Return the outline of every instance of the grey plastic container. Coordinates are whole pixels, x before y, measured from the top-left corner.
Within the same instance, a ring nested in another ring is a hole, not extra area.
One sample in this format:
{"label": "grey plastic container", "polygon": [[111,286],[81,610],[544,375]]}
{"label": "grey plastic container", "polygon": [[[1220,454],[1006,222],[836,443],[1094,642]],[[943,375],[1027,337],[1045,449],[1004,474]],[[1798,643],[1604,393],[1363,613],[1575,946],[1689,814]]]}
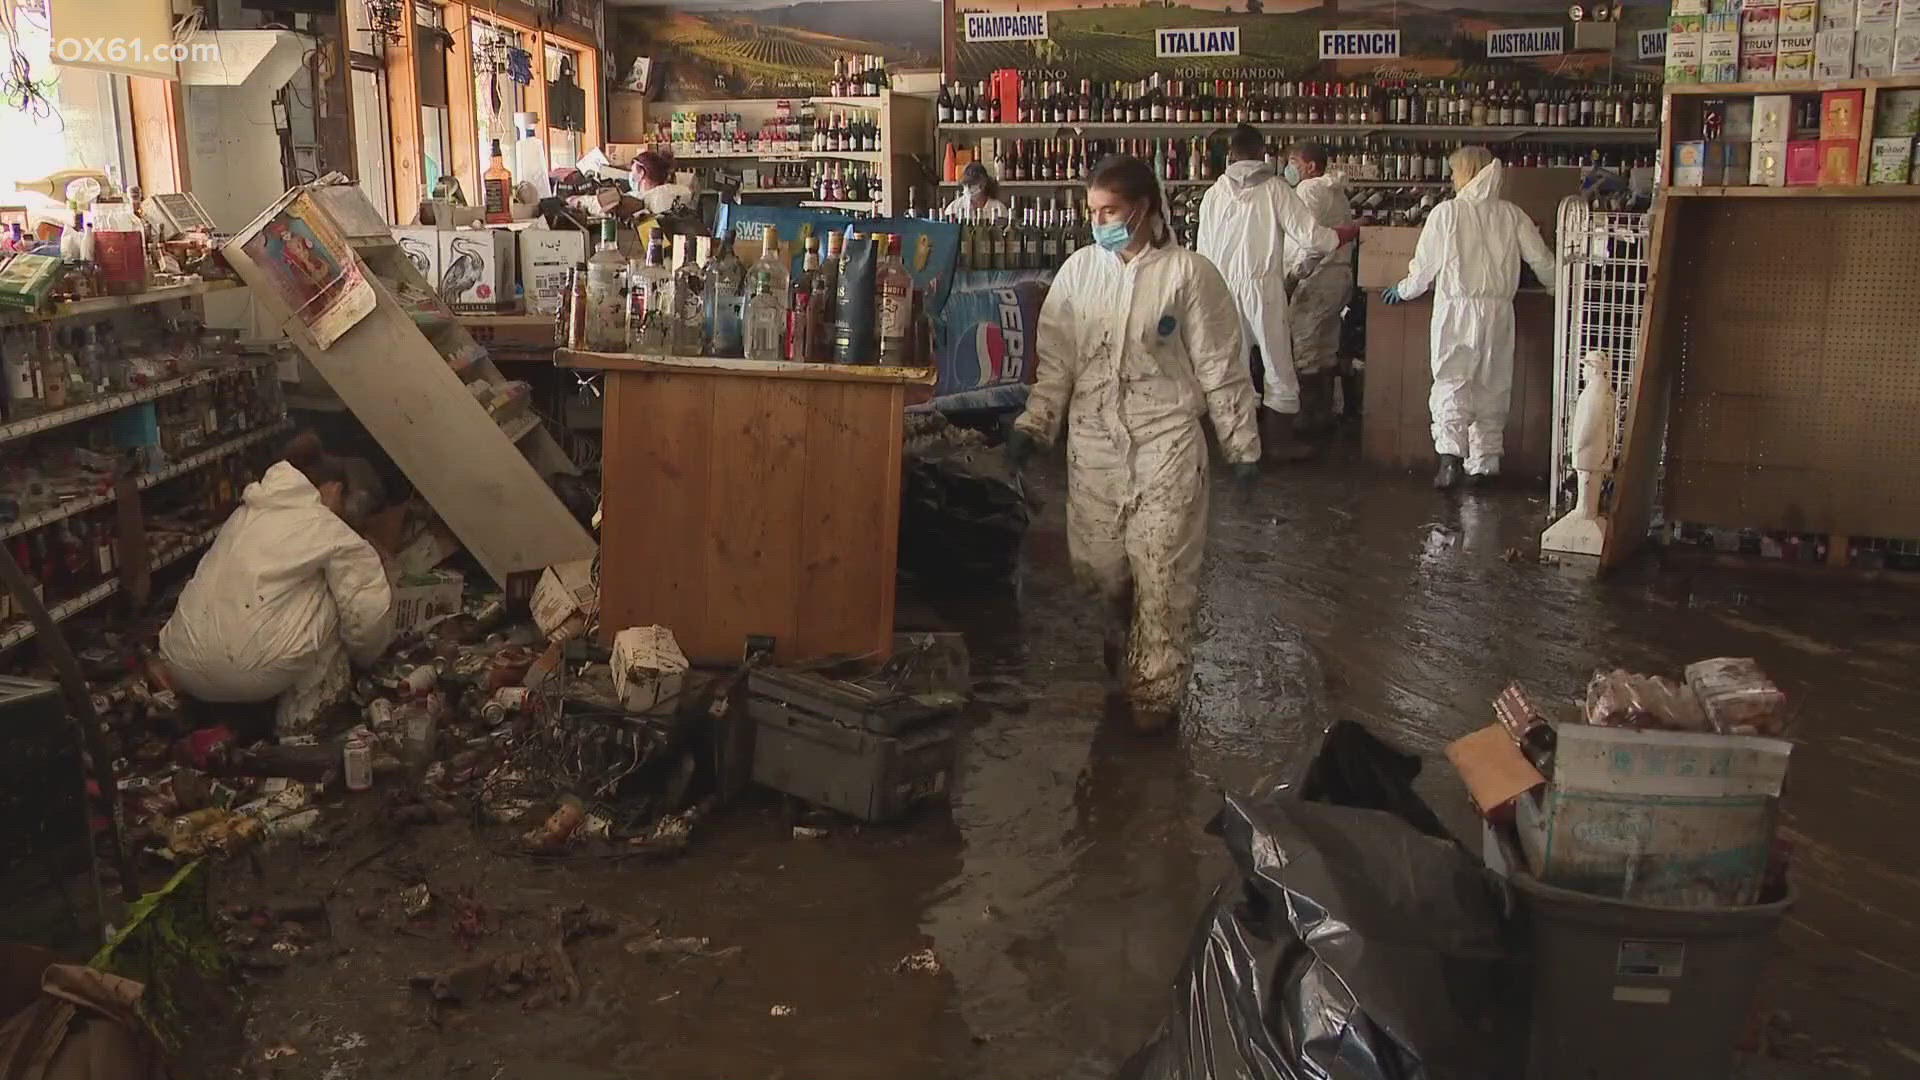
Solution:
{"label": "grey plastic container", "polygon": [[1508,877],[1519,895],[1532,947],[1532,1024],[1527,1075],[1532,1080],[1722,1080],[1732,1073],[1734,1048],[1744,1029],[1750,1005],[1780,921],[1795,899],[1792,889],[1775,902],[1735,908],[1709,909],[1650,907],[1555,888],[1516,871]]}

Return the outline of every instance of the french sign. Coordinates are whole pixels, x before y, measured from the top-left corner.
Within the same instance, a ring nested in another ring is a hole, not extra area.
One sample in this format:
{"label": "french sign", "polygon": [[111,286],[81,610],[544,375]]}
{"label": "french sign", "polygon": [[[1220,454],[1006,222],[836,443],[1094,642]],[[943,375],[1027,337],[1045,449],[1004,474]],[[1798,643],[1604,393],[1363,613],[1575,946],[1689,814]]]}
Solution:
{"label": "french sign", "polygon": [[1564,53],[1564,29],[1559,27],[1490,30],[1487,34],[1487,57],[1492,58],[1512,58],[1556,55]]}
{"label": "french sign", "polygon": [[991,42],[1047,39],[1049,34],[1047,13],[1043,12],[1017,12],[1013,13],[968,13],[965,17],[965,37],[968,42]]}
{"label": "french sign", "polygon": [[1320,30],[1319,35],[1319,58],[1323,60],[1332,59],[1391,59],[1400,57],[1400,30]]}
{"label": "french sign", "polygon": [[1638,32],[1638,58],[1644,60],[1662,58],[1666,53],[1668,32],[1666,28],[1650,29]]}
{"label": "french sign", "polygon": [[1156,30],[1156,53],[1157,57],[1231,56],[1240,54],[1239,28],[1235,27],[1195,28],[1163,29]]}

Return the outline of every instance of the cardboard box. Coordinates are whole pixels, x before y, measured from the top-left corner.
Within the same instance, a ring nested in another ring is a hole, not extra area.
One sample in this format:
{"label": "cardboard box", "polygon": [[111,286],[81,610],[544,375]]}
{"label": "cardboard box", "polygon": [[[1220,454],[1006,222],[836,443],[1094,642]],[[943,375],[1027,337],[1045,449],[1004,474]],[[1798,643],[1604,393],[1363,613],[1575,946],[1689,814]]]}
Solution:
{"label": "cardboard box", "polygon": [[1776,63],[1777,58],[1770,53],[1762,55],[1747,53],[1743,53],[1741,68],[1741,82],[1765,83],[1775,81]]}
{"label": "cardboard box", "polygon": [[[1770,42],[1779,35],[1780,11],[1779,6],[1749,8],[1742,11],[1740,18],[1741,35],[1744,39],[1757,43]],[[1747,51],[1754,51],[1751,46]]]}
{"label": "cardboard box", "polygon": [[532,228],[521,231],[518,236],[521,290],[528,314],[556,315],[572,268],[587,257],[587,234],[583,232]]}
{"label": "cardboard box", "polygon": [[1851,30],[1855,29],[1856,11],[1856,0],[1820,0],[1819,9],[1820,30]]}
{"label": "cardboard box", "polygon": [[1784,740],[1609,728],[1580,724],[1558,724],[1555,775],[1540,799],[1522,798],[1516,801],[1516,820],[1534,876],[1550,884],[1639,903],[1684,906],[1742,905],[1754,902],[1771,856],[1777,801],[1792,747]]}
{"label": "cardboard box", "polygon": [[455,312],[492,313],[511,310],[515,304],[515,245],[513,232],[501,229],[458,229],[440,231],[440,279],[438,285],[442,300]]}
{"label": "cardboard box", "polygon": [[531,597],[530,608],[536,625],[550,641],[564,641],[581,635],[598,610],[599,602],[598,586],[593,577],[593,558],[553,565],[543,571]]}
{"label": "cardboard box", "polygon": [[1856,0],[1855,9],[1855,28],[1880,27],[1891,29],[1898,23],[1899,0]]}
{"label": "cardboard box", "polygon": [[[1742,141],[1726,140],[1716,145],[1719,150],[1718,160],[1722,177],[1719,183],[1728,186],[1748,186],[1751,182],[1750,176],[1752,143]],[[1715,160],[1715,146],[1709,146],[1709,160]]]}
{"label": "cardboard box", "polygon": [[1903,89],[1899,90],[1881,90],[1877,97],[1873,136],[1877,138],[1886,137],[1920,135],[1920,89]]}
{"label": "cardboard box", "polygon": [[1864,90],[1838,90],[1825,92],[1822,96],[1820,134],[1821,140],[1850,139],[1857,140],[1862,133],[1861,122],[1864,103]]}
{"label": "cardboard box", "polygon": [[1752,141],[1757,143],[1764,142],[1785,142],[1791,133],[1793,115],[1793,100],[1789,95],[1770,95],[1755,96],[1752,126]]}
{"label": "cardboard box", "polygon": [[1915,140],[1911,135],[1872,139],[1868,183],[1873,184],[1907,184],[1911,182],[1911,171]]}
{"label": "cardboard box", "polygon": [[1412,226],[1364,226],[1360,229],[1358,283],[1362,288],[1382,288],[1395,285],[1405,276],[1419,238],[1420,228]]}
{"label": "cardboard box", "polygon": [[677,703],[689,664],[671,631],[661,626],[626,628],[614,636],[611,665],[615,694],[623,709],[631,713],[649,713],[662,708],[672,709]]}
{"label": "cardboard box", "polygon": [[1752,145],[1749,176],[1750,183],[1759,186],[1784,186],[1785,180],[1786,145],[1784,141],[1765,142],[1755,141]]}
{"label": "cardboard box", "polygon": [[1815,54],[1809,50],[1804,52],[1781,52],[1775,59],[1775,79],[1782,82],[1811,80],[1814,76],[1815,64]]}
{"label": "cardboard box", "polygon": [[1854,73],[1856,78],[1883,78],[1892,76],[1895,29],[1890,26],[1864,26],[1856,31],[1854,54]]}
{"label": "cardboard box", "polygon": [[408,226],[393,229],[393,234],[400,247],[425,281],[429,289],[437,292],[440,286],[441,264],[440,235],[444,230],[428,227]]}
{"label": "cardboard box", "polygon": [[1708,0],[1673,0],[1670,6],[1669,16],[1698,16],[1707,14],[1709,10]]}
{"label": "cardboard box", "polygon": [[1674,164],[1672,185],[1678,187],[1699,187],[1707,185],[1707,141],[1686,141],[1674,143]]}
{"label": "cardboard box", "polygon": [[432,620],[462,610],[463,574],[452,570],[431,570],[402,577],[392,588],[394,620],[396,633],[404,635],[421,629]]}
{"label": "cardboard box", "polygon": [[1491,821],[1511,820],[1514,812],[1514,800],[1544,785],[1547,781],[1524,755],[1503,724],[1496,723],[1452,742],[1446,748],[1446,756],[1455,767],[1480,813]]}
{"label": "cardboard box", "polygon": [[1779,19],[1779,36],[1811,36],[1817,32],[1819,24],[1819,6],[1817,0],[1790,0],[1781,4]]}
{"label": "cardboard box", "polygon": [[1664,64],[1667,82],[1693,83],[1699,81],[1702,55],[1704,15],[1675,15],[1670,20]]}
{"label": "cardboard box", "polygon": [[1819,164],[1818,185],[1823,186],[1852,186],[1858,183],[1858,164],[1859,144],[1856,138],[1837,140],[1822,140],[1819,144]]}
{"label": "cardboard box", "polygon": [[1820,172],[1820,144],[1815,140],[1794,140],[1786,143],[1785,186],[1811,186],[1818,184]]}
{"label": "cardboard box", "polygon": [[1849,29],[1822,30],[1816,37],[1815,60],[1815,76],[1821,79],[1850,79],[1853,69],[1854,30]]}
{"label": "cardboard box", "polygon": [[1752,98],[1740,98],[1727,101],[1724,106],[1721,136],[1727,139],[1750,142],[1753,138],[1754,107]]}
{"label": "cardboard box", "polygon": [[1708,21],[1726,21],[1728,26],[1702,31],[1702,57],[1700,65],[1700,80],[1706,83],[1721,83],[1738,81],[1739,76],[1740,38],[1737,28],[1728,16],[1708,15]]}
{"label": "cardboard box", "polygon": [[1920,16],[1913,19],[1904,19],[1896,33],[1893,41],[1892,74],[1896,76],[1920,75]]}

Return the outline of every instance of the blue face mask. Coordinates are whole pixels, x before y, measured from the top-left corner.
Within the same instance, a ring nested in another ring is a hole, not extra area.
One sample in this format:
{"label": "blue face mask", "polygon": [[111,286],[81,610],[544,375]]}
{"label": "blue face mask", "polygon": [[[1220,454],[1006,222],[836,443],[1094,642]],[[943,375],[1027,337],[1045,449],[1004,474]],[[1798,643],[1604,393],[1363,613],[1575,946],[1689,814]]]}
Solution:
{"label": "blue face mask", "polygon": [[1297,166],[1290,162],[1285,167],[1282,174],[1286,183],[1292,186],[1298,186],[1302,179],[1300,172]]}
{"label": "blue face mask", "polygon": [[1131,244],[1132,237],[1130,228],[1126,222],[1118,221],[1094,225],[1091,230],[1094,241],[1105,250],[1117,254]]}

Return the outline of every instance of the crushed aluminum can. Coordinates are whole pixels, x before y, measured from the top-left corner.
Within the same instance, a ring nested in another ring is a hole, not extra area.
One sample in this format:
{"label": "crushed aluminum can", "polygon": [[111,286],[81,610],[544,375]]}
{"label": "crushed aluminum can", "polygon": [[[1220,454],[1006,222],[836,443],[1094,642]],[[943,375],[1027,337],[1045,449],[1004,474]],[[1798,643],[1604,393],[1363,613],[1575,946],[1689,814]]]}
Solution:
{"label": "crushed aluminum can", "polygon": [[373,781],[372,757],[369,739],[357,735],[348,737],[342,748],[342,761],[344,784],[349,791],[369,791]]}
{"label": "crushed aluminum can", "polygon": [[403,913],[409,918],[417,918],[426,914],[433,907],[434,897],[428,885],[423,882],[401,891],[400,896]]}

